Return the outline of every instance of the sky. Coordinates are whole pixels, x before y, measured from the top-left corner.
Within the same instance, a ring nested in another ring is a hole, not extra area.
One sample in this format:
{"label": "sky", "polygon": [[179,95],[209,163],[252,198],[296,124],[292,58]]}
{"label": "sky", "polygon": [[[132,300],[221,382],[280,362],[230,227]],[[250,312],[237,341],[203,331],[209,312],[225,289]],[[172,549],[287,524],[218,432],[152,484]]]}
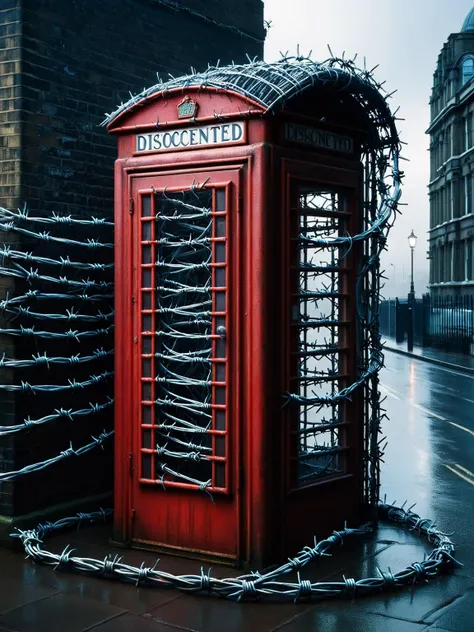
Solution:
{"label": "sky", "polygon": [[429,136],[425,133],[429,123],[429,102],[433,76],[439,52],[450,33],[459,32],[465,18],[473,6],[473,0],[356,0],[264,0],[265,20],[270,23],[265,46],[265,59],[270,62],[280,58],[280,51],[295,53],[299,44],[300,54],[310,53],[313,60],[325,60],[329,55],[328,44],[335,56],[345,55],[352,58],[357,52],[357,60],[362,65],[365,56],[368,69],[378,65],[374,75],[379,81],[387,80],[384,87],[388,92],[397,91],[390,100],[392,112],[400,106],[397,116],[406,119],[398,123],[401,139],[408,144],[402,154],[410,161],[401,163],[405,174],[402,198],[404,205],[388,238],[388,252],[383,254],[382,265],[388,278],[383,293],[385,297],[406,296],[409,290],[410,254],[407,238],[413,228],[418,240],[414,255],[414,283],[417,296],[427,291],[429,263],[427,259],[429,218],[429,204],[427,190],[429,179]]}

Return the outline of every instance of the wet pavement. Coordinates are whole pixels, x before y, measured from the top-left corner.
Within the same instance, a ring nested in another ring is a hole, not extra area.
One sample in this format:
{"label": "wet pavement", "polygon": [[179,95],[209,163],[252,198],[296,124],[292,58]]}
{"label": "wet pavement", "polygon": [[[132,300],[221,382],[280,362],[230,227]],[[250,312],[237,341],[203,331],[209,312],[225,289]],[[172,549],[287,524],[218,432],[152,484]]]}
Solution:
{"label": "wet pavement", "polygon": [[474,356],[457,353],[451,353],[441,350],[429,347],[423,347],[415,346],[411,352],[407,352],[407,341],[397,343],[395,338],[387,338],[383,339],[383,343],[386,349],[434,363],[447,364],[461,367],[467,372],[474,373]]}
{"label": "wet pavement", "polygon": [[[362,599],[292,604],[238,604],[212,598],[184,595],[173,590],[152,589],[60,572],[31,563],[20,552],[0,551],[0,632],[77,632],[87,630],[107,631],[170,632],[178,630],[213,632],[269,631],[298,632],[313,630],[320,632],[444,632],[469,632],[474,629],[474,542],[472,536],[472,509],[474,501],[474,375],[386,351],[386,366],[381,373],[381,390],[390,420],[384,429],[389,441],[382,471],[382,491],[390,501],[417,503],[414,510],[422,516],[436,520],[440,529],[453,534],[463,566],[450,576],[439,578],[428,584]],[[371,538],[350,541],[342,548],[302,572],[302,578],[311,579],[376,576],[376,566],[395,571],[421,559],[430,546],[413,534],[383,524]],[[100,525],[58,536],[46,542],[49,548],[58,552],[70,543],[78,554],[102,559],[113,550],[108,544],[110,525]],[[178,573],[200,573],[200,563],[161,556],[160,568]],[[156,556],[139,551],[116,551],[132,565],[153,565]],[[213,566],[213,574],[221,577],[234,575],[237,571]]]}

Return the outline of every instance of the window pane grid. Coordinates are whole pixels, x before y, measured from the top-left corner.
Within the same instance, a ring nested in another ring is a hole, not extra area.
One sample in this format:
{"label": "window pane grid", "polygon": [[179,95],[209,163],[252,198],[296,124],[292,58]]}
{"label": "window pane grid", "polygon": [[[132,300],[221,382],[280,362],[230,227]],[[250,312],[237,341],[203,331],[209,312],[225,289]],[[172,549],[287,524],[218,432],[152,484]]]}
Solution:
{"label": "window pane grid", "polygon": [[228,191],[224,189],[191,189],[186,191],[145,194],[140,197],[140,306],[142,403],[140,412],[141,442],[140,483],[145,484],[224,492],[228,491],[228,441],[227,412],[228,408],[227,313],[228,262],[227,225]]}
{"label": "window pane grid", "polygon": [[294,425],[292,430],[294,451],[292,455],[294,479],[299,487],[345,472],[346,432],[347,423],[342,402],[330,399],[348,383],[348,354],[350,350],[349,331],[351,324],[345,317],[348,298],[346,278],[349,270],[341,247],[327,247],[316,241],[320,239],[330,239],[346,233],[349,214],[346,210],[346,199],[340,191],[305,187],[300,189],[298,196],[298,207],[292,210],[292,305],[290,329],[291,351],[290,392],[296,394]]}

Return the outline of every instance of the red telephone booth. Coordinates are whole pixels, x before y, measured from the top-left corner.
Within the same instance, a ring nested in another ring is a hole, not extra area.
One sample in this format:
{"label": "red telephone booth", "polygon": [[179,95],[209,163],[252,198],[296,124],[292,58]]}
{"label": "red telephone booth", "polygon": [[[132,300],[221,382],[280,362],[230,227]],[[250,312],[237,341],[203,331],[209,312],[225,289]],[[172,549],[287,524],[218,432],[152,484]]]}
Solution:
{"label": "red telephone booth", "polygon": [[375,284],[374,269],[366,269],[375,242],[371,238],[355,240],[376,221],[378,194],[373,179],[382,146],[393,147],[394,135],[381,120],[387,104],[370,79],[347,68],[325,67],[308,60],[294,59],[272,64],[259,63],[221,68],[159,84],[122,107],[109,119],[108,130],[117,135],[119,156],[115,169],[116,309],[116,410],[115,539],[137,548],[151,548],[230,563],[270,564],[294,553],[305,544],[345,525],[357,525],[368,517],[378,493],[377,447],[378,413],[370,351],[371,282]]}

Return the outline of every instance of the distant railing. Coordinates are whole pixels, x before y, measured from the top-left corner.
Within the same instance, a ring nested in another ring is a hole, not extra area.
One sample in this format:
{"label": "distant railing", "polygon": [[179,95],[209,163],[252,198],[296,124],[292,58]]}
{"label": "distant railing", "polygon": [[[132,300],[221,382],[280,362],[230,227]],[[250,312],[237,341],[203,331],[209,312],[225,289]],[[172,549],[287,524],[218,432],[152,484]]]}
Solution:
{"label": "distant railing", "polygon": [[[413,318],[414,344],[421,346],[434,347],[448,351],[466,354],[474,355],[474,296],[457,296],[435,297],[425,295],[421,298],[415,299],[413,305]],[[398,342],[402,342],[406,339],[408,330],[408,298],[400,299],[396,298],[388,300],[382,302],[380,308],[380,331],[383,336],[395,338]]]}

